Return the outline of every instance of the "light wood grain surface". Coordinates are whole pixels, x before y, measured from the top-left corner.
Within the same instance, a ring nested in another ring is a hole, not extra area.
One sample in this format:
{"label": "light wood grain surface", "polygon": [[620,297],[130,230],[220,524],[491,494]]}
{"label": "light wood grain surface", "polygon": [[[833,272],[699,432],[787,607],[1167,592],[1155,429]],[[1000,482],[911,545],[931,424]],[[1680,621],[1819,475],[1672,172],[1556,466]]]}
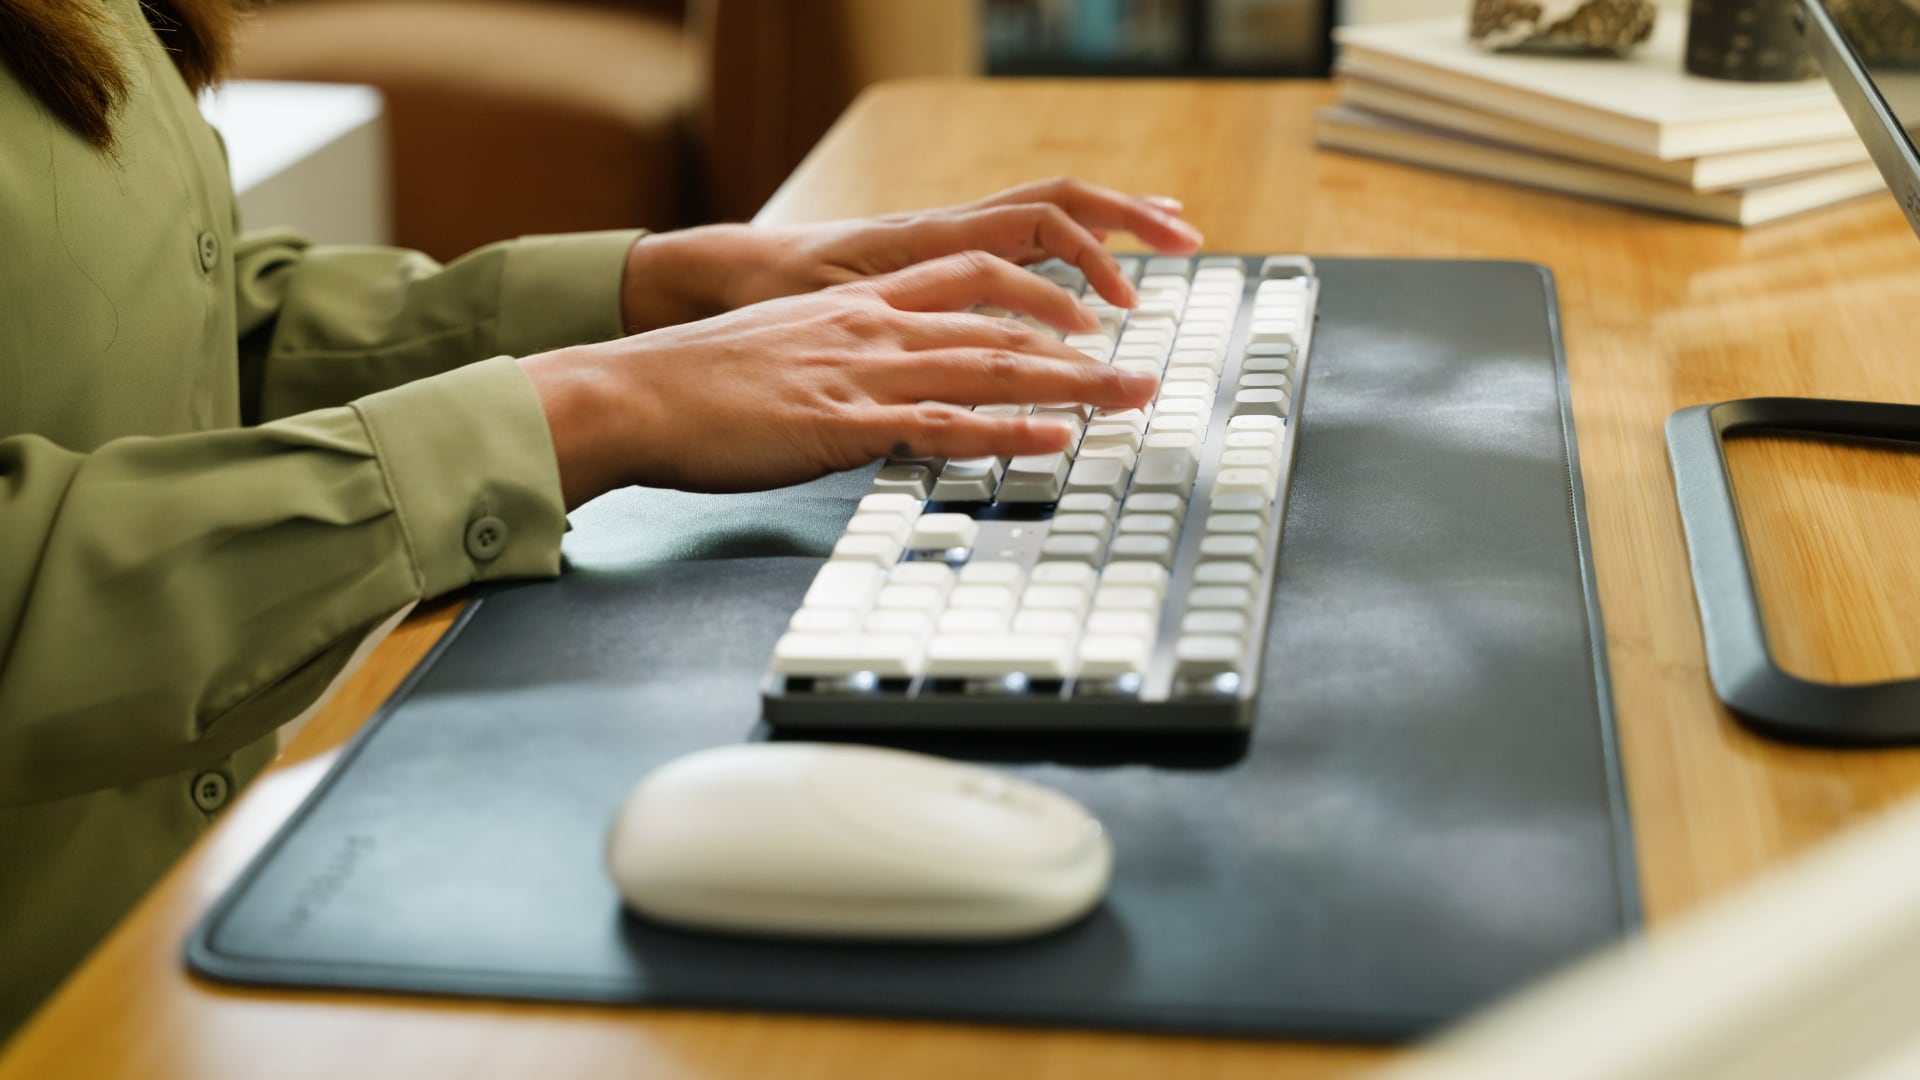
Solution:
{"label": "light wood grain surface", "polygon": [[[1920,365],[1911,360],[1920,304],[1920,246],[1884,196],[1745,233],[1312,150],[1311,111],[1331,97],[1322,84],[925,82],[889,85],[864,97],[766,208],[762,221],[814,220],[953,202],[1038,176],[1068,172],[1124,188],[1179,195],[1215,251],[1525,259],[1556,272],[1645,905],[1654,924],[1669,920],[1920,786],[1920,751],[1843,752],[1781,746],[1748,735],[1717,705],[1708,684],[1662,435],[1664,417],[1681,405],[1770,393],[1920,402]],[[658,1077],[1248,1077],[1349,1075],[1385,1058],[1385,1051],[1217,1040],[660,1010],[624,1010],[235,991],[194,982],[181,971],[179,945],[192,924],[323,772],[336,748],[451,620],[446,606],[415,617],[224,821],[105,944],[0,1060],[0,1077],[487,1077],[623,1075]],[[1744,520],[1766,535],[1755,543],[1763,597],[1787,664],[1801,671],[1850,680],[1920,671],[1915,525],[1920,524],[1920,457],[1799,440],[1747,439],[1731,452]]]}

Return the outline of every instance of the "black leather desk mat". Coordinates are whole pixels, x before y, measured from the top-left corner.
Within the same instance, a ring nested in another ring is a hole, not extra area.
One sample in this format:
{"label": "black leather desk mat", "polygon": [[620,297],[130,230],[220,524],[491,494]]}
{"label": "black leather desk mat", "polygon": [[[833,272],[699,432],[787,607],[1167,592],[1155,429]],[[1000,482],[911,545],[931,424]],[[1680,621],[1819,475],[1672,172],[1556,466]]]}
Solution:
{"label": "black leather desk mat", "polygon": [[1324,290],[1256,729],[1250,739],[1055,741],[979,735],[902,743],[1003,764],[1081,798],[1113,833],[1117,871],[1105,905],[1076,928],[1034,942],[984,947],[829,946],[707,937],[656,929],[624,916],[601,866],[605,826],[630,785],[651,766],[701,747],[762,736],[756,687],[773,642],[866,483],[858,474],[760,496],[703,497],[650,491],[611,496],[577,513],[562,579],[492,591],[358,739],[331,776],[202,925],[188,949],[194,969],[222,980],[280,985],[1336,1038],[1402,1038],[1459,1015],[1632,928],[1639,919],[1550,277],[1525,264],[1325,259]]}

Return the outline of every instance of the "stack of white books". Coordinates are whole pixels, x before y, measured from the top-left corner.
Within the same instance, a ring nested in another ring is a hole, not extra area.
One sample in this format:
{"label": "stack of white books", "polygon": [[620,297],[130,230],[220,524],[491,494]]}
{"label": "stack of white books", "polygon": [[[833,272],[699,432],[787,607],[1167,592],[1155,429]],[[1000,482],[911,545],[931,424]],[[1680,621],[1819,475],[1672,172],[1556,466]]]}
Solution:
{"label": "stack of white books", "polygon": [[1326,147],[1733,224],[1757,224],[1884,190],[1884,183],[1829,87],[1821,80],[1784,84],[1739,83],[1688,75],[1681,64],[1686,20],[1667,10],[1650,41],[1626,59],[1491,53],[1469,42],[1464,19],[1453,18],[1337,30],[1340,104],[1319,114],[1316,138]]}

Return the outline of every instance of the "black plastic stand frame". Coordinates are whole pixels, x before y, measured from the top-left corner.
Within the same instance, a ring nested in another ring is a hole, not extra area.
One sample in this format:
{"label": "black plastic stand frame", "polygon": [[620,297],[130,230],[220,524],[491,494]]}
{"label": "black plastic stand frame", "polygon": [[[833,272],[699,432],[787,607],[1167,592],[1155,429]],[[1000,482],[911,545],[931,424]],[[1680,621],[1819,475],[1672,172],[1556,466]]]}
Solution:
{"label": "black plastic stand frame", "polygon": [[1799,398],[1753,398],[1680,409],[1666,423],[1667,441],[1714,689],[1725,704],[1756,730],[1772,736],[1806,742],[1860,745],[1920,742],[1920,678],[1849,686],[1803,680],[1780,669],[1770,652],[1723,447],[1725,436],[1738,431],[1767,430],[1920,445],[1920,406]]}

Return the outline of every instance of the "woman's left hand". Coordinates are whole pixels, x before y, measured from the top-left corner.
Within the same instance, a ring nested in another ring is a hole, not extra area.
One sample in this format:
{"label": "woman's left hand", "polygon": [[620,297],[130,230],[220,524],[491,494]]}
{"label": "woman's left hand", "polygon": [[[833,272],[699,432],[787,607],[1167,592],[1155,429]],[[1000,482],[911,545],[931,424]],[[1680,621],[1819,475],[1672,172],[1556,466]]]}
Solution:
{"label": "woman's left hand", "polygon": [[699,319],[762,301],[888,274],[927,260],[969,250],[984,251],[1022,265],[1056,257],[1081,269],[1094,292],[1118,306],[1131,307],[1138,296],[1102,242],[1110,231],[1127,231],[1157,251],[1178,255],[1193,254],[1203,241],[1199,231],[1180,218],[1181,203],[1169,197],[1129,195],[1067,177],[1015,187],[972,203],[920,212],[808,225],[765,227],[746,225],[709,226],[646,236],[629,252],[622,302],[630,333]]}

